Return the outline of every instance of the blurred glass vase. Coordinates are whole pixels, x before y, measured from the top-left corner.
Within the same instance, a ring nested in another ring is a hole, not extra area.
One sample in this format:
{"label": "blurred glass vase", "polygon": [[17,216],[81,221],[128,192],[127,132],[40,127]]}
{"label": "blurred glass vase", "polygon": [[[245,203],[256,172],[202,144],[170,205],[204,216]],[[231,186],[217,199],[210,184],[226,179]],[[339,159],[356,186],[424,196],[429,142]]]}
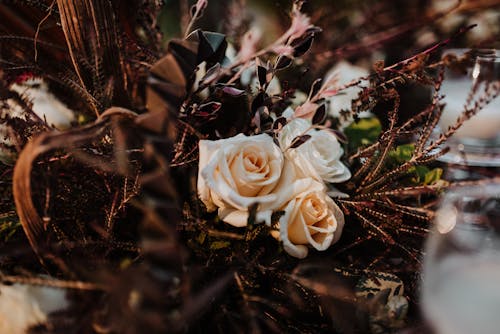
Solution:
{"label": "blurred glass vase", "polygon": [[500,184],[491,184],[484,186],[472,186],[453,189],[446,194],[437,213],[433,232],[429,235],[425,248],[422,293],[422,303],[423,313],[439,334],[466,334],[471,333],[492,334],[499,333],[500,321]]}
{"label": "blurred glass vase", "polygon": [[496,97],[500,83],[500,50],[486,49],[475,50],[463,49],[449,49],[444,54],[453,54],[459,57],[469,53],[471,60],[466,68],[447,69],[441,89],[441,93],[445,95],[443,101],[446,105],[439,123],[440,130],[445,132],[451,126],[455,124],[457,120],[466,109],[472,109],[477,103],[481,104],[485,98],[492,99],[478,113],[464,123],[448,141],[447,145],[450,146],[450,152],[441,158],[442,161],[473,166],[500,166],[500,98]]}

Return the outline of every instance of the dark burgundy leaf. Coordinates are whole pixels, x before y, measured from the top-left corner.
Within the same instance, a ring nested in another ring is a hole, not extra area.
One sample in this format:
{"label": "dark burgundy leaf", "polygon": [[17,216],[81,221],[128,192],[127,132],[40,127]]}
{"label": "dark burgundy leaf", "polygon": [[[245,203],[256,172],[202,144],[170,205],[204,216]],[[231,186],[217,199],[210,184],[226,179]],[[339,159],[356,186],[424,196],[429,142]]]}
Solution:
{"label": "dark burgundy leaf", "polygon": [[264,105],[266,98],[268,97],[266,93],[264,92],[259,92],[255,98],[254,99],[251,106],[251,110],[255,113],[258,109],[259,108]]}
{"label": "dark burgundy leaf", "polygon": [[259,205],[259,203],[258,202],[251,204],[248,208],[248,215],[247,222],[247,226],[252,227],[257,223],[258,223],[256,219],[257,214]]}
{"label": "dark burgundy leaf", "polygon": [[266,119],[270,118],[269,109],[265,106],[263,106],[258,109],[258,113],[260,113],[261,117],[261,118]]}
{"label": "dark burgundy leaf", "polygon": [[287,121],[285,117],[280,117],[276,119],[273,124],[273,128],[274,130],[278,130],[285,126],[287,123]]}
{"label": "dark burgundy leaf", "polygon": [[291,65],[292,61],[292,58],[285,56],[279,56],[276,62],[275,67],[276,70],[281,70]]}
{"label": "dark burgundy leaf", "polygon": [[224,93],[232,96],[240,96],[244,94],[246,93],[244,92],[246,91],[242,90],[229,86],[227,86],[222,89],[222,90]]}
{"label": "dark burgundy leaf", "polygon": [[253,118],[253,124],[261,131],[270,129],[272,126],[272,117],[270,116],[268,108],[265,106],[263,106],[258,108]]}
{"label": "dark burgundy leaf", "polygon": [[299,42],[295,45],[293,45],[294,49],[293,57],[299,57],[306,53],[310,48],[312,45],[312,44],[314,37],[313,35],[310,35],[303,40]]}
{"label": "dark burgundy leaf", "polygon": [[320,89],[322,85],[322,79],[316,79],[311,86],[310,92],[310,96],[312,97],[316,95]]}
{"label": "dark burgundy leaf", "polygon": [[263,123],[261,127],[263,133],[267,133],[268,135],[272,135],[272,129],[271,131],[272,124],[272,120],[271,122],[267,121],[268,122]]}
{"label": "dark burgundy leaf", "polygon": [[315,124],[320,124],[324,122],[326,117],[326,108],[325,104],[321,104],[317,109],[312,119],[312,123]]}
{"label": "dark burgundy leaf", "polygon": [[311,135],[305,134],[306,135],[302,135],[295,138],[294,139],[291,144],[290,147],[291,149],[296,148],[303,144],[311,138]]}
{"label": "dark burgundy leaf", "polygon": [[224,85],[215,86],[215,90],[212,95],[213,100],[222,103],[221,109],[217,113],[217,121],[213,124],[209,125],[204,131],[212,132],[215,128],[224,137],[231,137],[241,132],[245,132],[251,124],[251,120],[254,115],[249,111],[249,103],[246,93],[238,96],[227,94],[223,91]]}
{"label": "dark burgundy leaf", "polygon": [[218,102],[208,102],[208,103],[200,105],[199,108],[200,113],[203,112],[203,113],[212,114],[216,112],[221,108],[222,104]]}
{"label": "dark burgundy leaf", "polygon": [[286,213],[284,210],[279,210],[281,211],[274,211],[271,216],[271,227],[276,228],[279,221],[282,216]]}
{"label": "dark burgundy leaf", "polygon": [[201,63],[212,56],[214,52],[214,50],[201,30],[197,30],[197,35],[199,43],[198,49],[197,60],[198,63]]}
{"label": "dark burgundy leaf", "polygon": [[261,87],[264,86],[267,82],[267,78],[266,80],[267,74],[267,70],[265,67],[261,66],[257,66],[257,71],[259,83],[260,83]]}
{"label": "dark burgundy leaf", "polygon": [[266,107],[266,113],[261,114],[261,131],[270,131],[273,125],[273,121],[272,117],[268,114],[268,111]]}

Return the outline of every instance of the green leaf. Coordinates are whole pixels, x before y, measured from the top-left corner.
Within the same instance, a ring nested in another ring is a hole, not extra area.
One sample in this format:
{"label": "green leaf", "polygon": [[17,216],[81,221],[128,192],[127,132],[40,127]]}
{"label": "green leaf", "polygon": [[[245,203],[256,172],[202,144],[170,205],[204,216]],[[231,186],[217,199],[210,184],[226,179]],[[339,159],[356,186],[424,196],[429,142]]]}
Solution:
{"label": "green leaf", "polygon": [[413,168],[415,168],[415,172],[417,175],[420,181],[424,179],[426,174],[429,173],[430,169],[428,167],[420,165],[418,165]]}
{"label": "green leaf", "polygon": [[424,181],[424,185],[430,185],[435,183],[440,180],[443,173],[443,170],[440,168],[434,168],[434,169],[425,174]]}
{"label": "green leaf", "polygon": [[375,117],[365,118],[360,119],[356,122],[354,122],[345,129],[344,132],[348,139],[349,143],[349,148],[354,151],[358,148],[363,145],[368,145],[374,143],[378,138],[382,130],[381,122]]}
{"label": "green leaf", "polygon": [[400,164],[406,162],[411,159],[412,156],[415,148],[414,144],[406,144],[398,146],[397,146],[395,150],[391,151],[389,155],[396,163]]}

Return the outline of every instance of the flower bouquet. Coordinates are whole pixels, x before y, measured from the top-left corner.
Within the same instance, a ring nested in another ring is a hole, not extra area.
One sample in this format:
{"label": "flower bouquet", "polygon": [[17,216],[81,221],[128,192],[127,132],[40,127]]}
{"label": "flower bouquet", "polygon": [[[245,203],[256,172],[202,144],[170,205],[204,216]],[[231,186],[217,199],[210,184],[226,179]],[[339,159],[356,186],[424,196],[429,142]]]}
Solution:
{"label": "flower bouquet", "polygon": [[[227,35],[195,28],[210,8],[208,1],[198,0],[185,13],[183,38],[172,38],[165,47],[157,23],[162,7],[159,1],[138,1],[132,5],[123,1],[46,1],[34,1],[24,15],[39,18],[31,28],[34,38],[1,35],[0,66],[2,192],[0,233],[5,242],[0,270],[4,290],[22,307],[25,318],[3,323],[8,316],[1,306],[0,327],[9,332],[63,333],[218,332],[359,332],[388,333],[419,324],[418,291],[423,239],[428,232],[438,194],[457,184],[442,179],[443,169],[435,160],[447,152],[446,142],[460,126],[499,94],[500,82],[492,82],[474,103],[469,104],[455,123],[436,135],[436,128],[444,107],[440,90],[445,68],[461,68],[474,60],[475,52],[439,57],[442,48],[465,35],[473,26],[466,26],[406,58],[389,65],[377,60],[369,71],[342,61],[329,72],[324,51],[314,53],[315,40],[330,32],[315,25],[302,0],[292,2],[286,29],[266,43],[265,30],[252,27],[240,33],[244,23],[231,16],[226,19],[233,26]],[[402,112],[401,86],[409,82],[429,88],[430,100],[409,115]],[[347,47],[329,56],[338,60],[366,49]],[[36,286],[51,297],[32,299],[25,286]],[[424,25],[453,11],[454,7],[427,17],[419,24]],[[243,4],[234,0],[229,10],[243,10]],[[381,36],[372,35],[367,43],[382,43]],[[313,61],[318,62],[314,76],[307,70]],[[23,18],[13,15],[8,17],[19,25]],[[0,13],[24,6],[15,3]],[[398,26],[397,35],[407,31]]]}

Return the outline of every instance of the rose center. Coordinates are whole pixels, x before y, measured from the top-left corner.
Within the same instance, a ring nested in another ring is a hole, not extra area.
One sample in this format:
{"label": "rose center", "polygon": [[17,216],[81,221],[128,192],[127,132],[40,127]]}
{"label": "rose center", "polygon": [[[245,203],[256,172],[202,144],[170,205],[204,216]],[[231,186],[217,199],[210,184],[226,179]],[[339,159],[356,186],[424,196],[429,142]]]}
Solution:
{"label": "rose center", "polygon": [[304,218],[307,225],[313,225],[326,216],[327,210],[326,203],[314,193],[308,195],[303,201],[301,206],[301,210],[303,213]]}
{"label": "rose center", "polygon": [[263,156],[254,152],[249,152],[244,155],[244,167],[246,171],[256,173],[260,172],[265,164]]}

